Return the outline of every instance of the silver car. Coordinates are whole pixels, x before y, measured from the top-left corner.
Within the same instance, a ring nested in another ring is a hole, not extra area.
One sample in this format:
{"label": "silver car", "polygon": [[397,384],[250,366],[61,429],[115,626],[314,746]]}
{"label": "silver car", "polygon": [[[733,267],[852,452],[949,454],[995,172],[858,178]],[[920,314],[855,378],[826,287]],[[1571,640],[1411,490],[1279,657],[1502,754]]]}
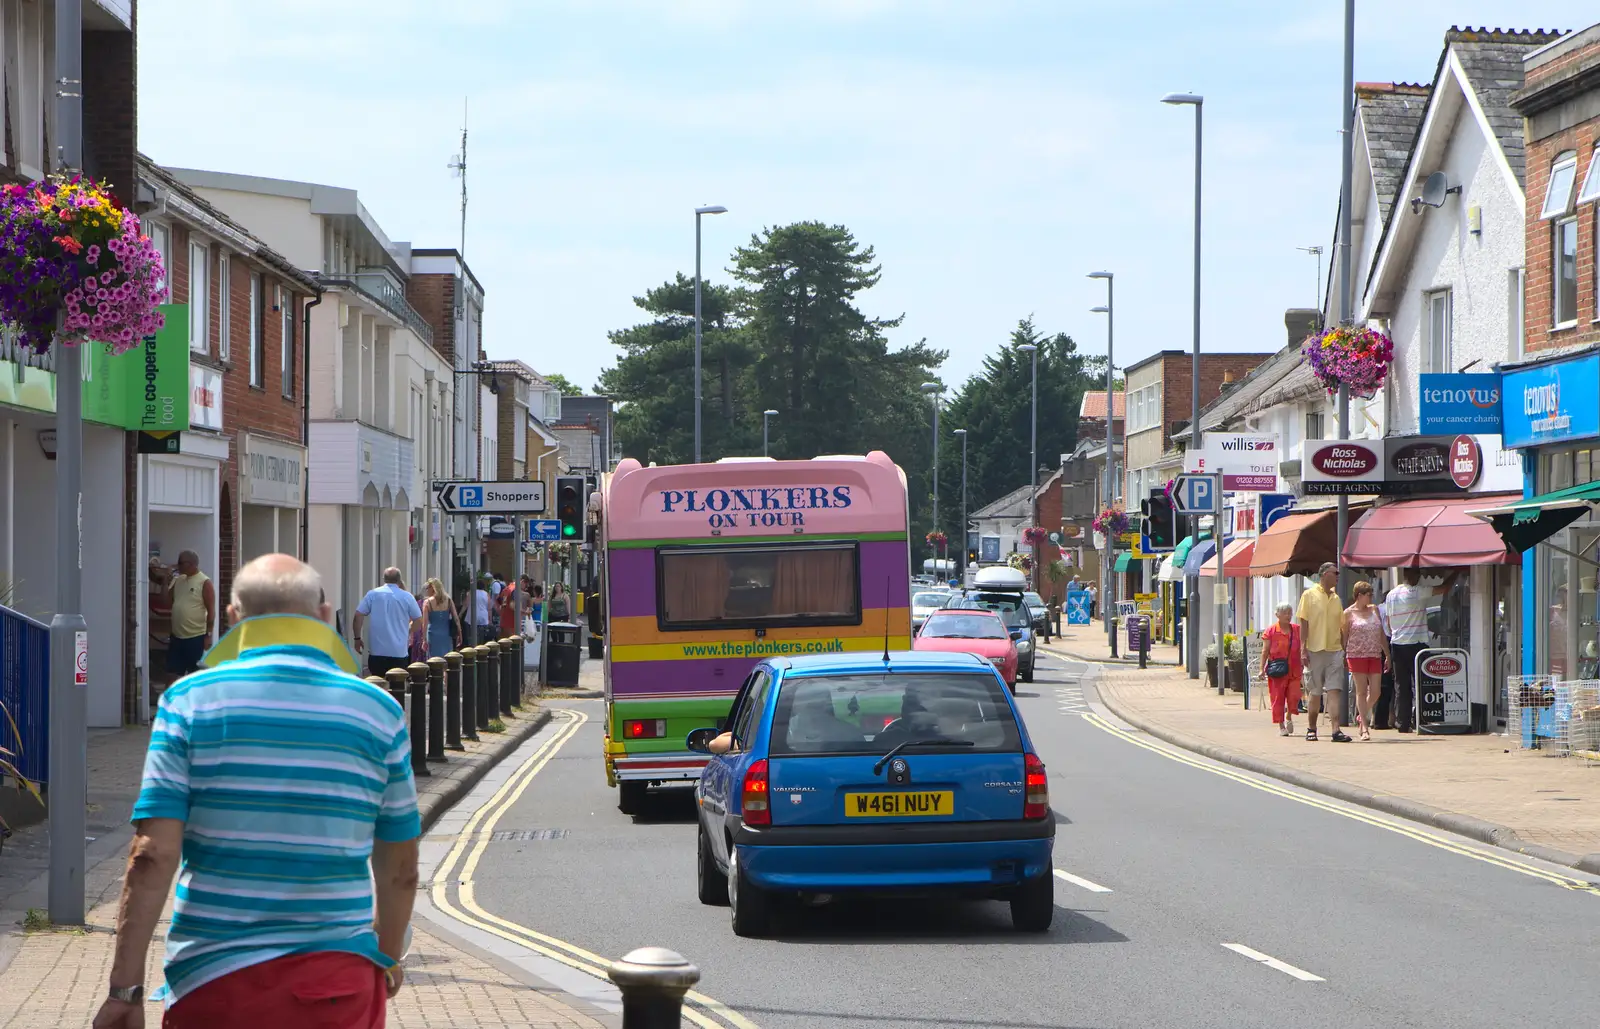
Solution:
{"label": "silver car", "polygon": [[924,623],[932,612],[945,606],[952,595],[952,590],[921,590],[913,593],[911,600],[912,630],[914,635],[920,631]]}

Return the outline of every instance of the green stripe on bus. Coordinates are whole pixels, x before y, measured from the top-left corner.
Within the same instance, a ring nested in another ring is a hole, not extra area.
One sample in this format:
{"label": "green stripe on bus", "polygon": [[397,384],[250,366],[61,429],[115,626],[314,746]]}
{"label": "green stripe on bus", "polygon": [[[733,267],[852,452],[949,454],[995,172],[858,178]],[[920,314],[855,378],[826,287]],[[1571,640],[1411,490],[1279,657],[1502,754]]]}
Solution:
{"label": "green stripe on bus", "polygon": [[[643,549],[666,546],[705,544],[756,544],[794,541],[797,535],[781,536],[766,536],[729,537],[725,536],[639,540],[611,540],[606,544],[609,549]],[[859,534],[842,534],[832,533],[813,537],[817,541],[846,540],[864,542],[902,542],[908,540],[908,534],[900,532],[882,532]]]}

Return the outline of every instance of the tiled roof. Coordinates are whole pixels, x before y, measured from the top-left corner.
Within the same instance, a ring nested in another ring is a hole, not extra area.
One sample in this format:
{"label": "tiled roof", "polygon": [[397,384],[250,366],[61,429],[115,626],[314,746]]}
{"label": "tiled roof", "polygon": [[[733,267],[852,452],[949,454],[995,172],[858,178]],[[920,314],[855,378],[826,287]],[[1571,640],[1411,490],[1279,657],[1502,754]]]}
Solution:
{"label": "tiled roof", "polygon": [[1381,220],[1386,222],[1396,194],[1402,183],[1407,163],[1418,134],[1426,107],[1430,86],[1406,83],[1362,83],[1357,86],[1358,112],[1362,120],[1374,185],[1379,203]]}
{"label": "tiled roof", "polygon": [[1503,152],[1520,185],[1524,182],[1523,119],[1510,105],[1511,94],[1523,86],[1523,60],[1529,53],[1560,38],[1563,32],[1542,30],[1514,30],[1453,28],[1446,35],[1446,44],[1455,50]]}
{"label": "tiled roof", "polygon": [[1026,516],[1032,486],[1025,485],[976,510],[969,516],[970,520],[1016,517]]}
{"label": "tiled roof", "polygon": [[[1083,394],[1079,413],[1080,419],[1104,419],[1106,415],[1106,390],[1087,391]],[[1125,391],[1115,391],[1114,395],[1115,418],[1125,418]]]}
{"label": "tiled roof", "polygon": [[[1203,432],[1225,428],[1247,413],[1251,413],[1272,405],[1260,403],[1266,391],[1274,390],[1301,365],[1300,346],[1298,342],[1286,346],[1276,354],[1259,364],[1242,380],[1201,410],[1200,419]],[[1189,434],[1186,428],[1174,437],[1187,439]]]}

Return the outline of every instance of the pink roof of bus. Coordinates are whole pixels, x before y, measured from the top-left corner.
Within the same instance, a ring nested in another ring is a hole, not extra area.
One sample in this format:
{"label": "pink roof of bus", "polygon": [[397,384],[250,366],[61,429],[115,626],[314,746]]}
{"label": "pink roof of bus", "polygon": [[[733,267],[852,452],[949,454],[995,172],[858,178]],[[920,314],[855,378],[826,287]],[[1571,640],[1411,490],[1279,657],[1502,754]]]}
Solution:
{"label": "pink roof of bus", "polygon": [[845,535],[907,531],[905,475],[884,452],[874,451],[864,457],[822,457],[806,461],[753,460],[643,468],[634,458],[622,461],[608,478],[604,508],[605,530],[608,540],[685,539],[752,536]]}

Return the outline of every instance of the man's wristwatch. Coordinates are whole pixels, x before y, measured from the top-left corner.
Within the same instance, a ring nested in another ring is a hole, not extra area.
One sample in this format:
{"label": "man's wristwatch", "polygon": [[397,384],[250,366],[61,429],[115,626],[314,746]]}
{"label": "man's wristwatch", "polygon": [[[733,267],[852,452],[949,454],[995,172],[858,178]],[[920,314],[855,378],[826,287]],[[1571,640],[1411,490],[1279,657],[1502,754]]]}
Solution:
{"label": "man's wristwatch", "polygon": [[143,1003],[145,998],[145,987],[141,984],[127,987],[109,987],[108,996],[111,1000],[123,1003],[137,1005]]}

